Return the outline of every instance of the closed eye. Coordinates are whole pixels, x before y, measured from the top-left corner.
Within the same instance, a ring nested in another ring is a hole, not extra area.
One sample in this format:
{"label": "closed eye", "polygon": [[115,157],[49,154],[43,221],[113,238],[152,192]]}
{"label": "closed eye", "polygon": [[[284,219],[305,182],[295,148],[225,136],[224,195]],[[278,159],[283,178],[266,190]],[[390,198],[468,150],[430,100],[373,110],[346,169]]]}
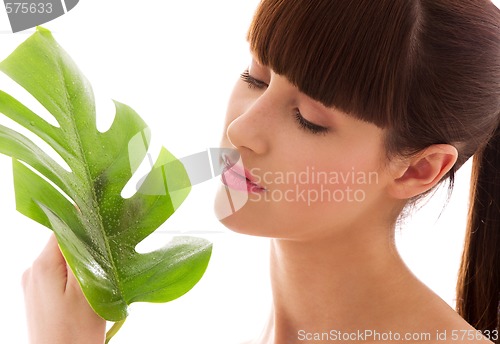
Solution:
{"label": "closed eye", "polygon": [[328,128],[315,124],[309,121],[302,116],[299,109],[296,109],[294,116],[297,122],[301,128],[313,134],[326,134],[329,130]]}
{"label": "closed eye", "polygon": [[241,79],[246,83],[247,83],[249,88],[254,89],[264,89],[268,87],[268,84],[251,76],[248,69],[246,69],[240,76]]}

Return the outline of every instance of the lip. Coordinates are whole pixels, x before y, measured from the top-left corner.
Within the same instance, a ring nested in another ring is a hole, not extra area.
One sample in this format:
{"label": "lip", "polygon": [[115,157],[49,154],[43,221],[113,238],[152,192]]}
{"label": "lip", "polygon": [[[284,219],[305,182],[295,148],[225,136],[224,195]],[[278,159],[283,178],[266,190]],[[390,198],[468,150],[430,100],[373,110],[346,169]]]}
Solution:
{"label": "lip", "polygon": [[224,185],[232,189],[240,191],[245,191],[253,193],[259,193],[267,191],[265,188],[256,183],[254,178],[249,171],[233,162],[226,156],[222,156],[223,162],[225,166],[221,175],[221,180]]}

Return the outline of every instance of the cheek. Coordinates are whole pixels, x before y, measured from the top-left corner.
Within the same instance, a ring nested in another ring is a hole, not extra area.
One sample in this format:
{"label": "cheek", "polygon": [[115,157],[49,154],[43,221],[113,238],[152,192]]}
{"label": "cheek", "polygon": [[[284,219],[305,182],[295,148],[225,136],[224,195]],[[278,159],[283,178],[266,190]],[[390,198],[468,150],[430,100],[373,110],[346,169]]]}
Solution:
{"label": "cheek", "polygon": [[313,208],[322,211],[328,209],[331,211],[337,209],[347,210],[351,207],[358,207],[378,192],[377,190],[380,183],[379,178],[379,173],[375,170],[362,170],[354,166],[324,170],[313,166],[307,166],[304,170],[286,174],[284,178],[277,177],[274,182],[270,184],[269,191],[260,195],[259,201],[263,201],[271,203],[279,203],[284,206],[285,212],[295,213],[301,208],[306,209]]}
{"label": "cheek", "polygon": [[379,184],[379,177],[381,169],[380,158],[380,151],[368,145],[355,148],[350,147],[343,149],[340,144],[332,143],[325,146],[334,148],[323,149],[301,150],[299,146],[290,150],[294,153],[284,158],[284,161],[289,161],[284,169],[285,178],[281,178],[279,173],[274,174],[274,184],[281,185],[300,190],[310,190],[312,196],[328,191],[337,196],[336,200],[342,199],[341,191],[346,191],[345,198],[353,193],[349,191],[370,189],[370,186],[375,186]]}
{"label": "cheek", "polygon": [[260,201],[269,204],[269,210],[277,211],[279,218],[287,218],[291,224],[304,225],[316,222],[321,223],[341,224],[341,221],[350,222],[375,203],[382,191],[382,184],[379,164],[375,157],[376,152],[364,151],[368,154],[331,154],[318,158],[304,159],[300,162],[296,160],[294,164],[287,164],[286,173],[275,173],[266,175],[265,186],[269,185],[269,192],[262,195]]}

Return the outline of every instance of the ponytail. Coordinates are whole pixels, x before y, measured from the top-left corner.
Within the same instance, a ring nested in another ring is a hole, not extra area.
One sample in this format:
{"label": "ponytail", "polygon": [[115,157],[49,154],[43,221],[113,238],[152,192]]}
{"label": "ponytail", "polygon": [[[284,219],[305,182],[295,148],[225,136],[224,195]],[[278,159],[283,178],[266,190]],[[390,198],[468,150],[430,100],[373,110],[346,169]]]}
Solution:
{"label": "ponytail", "polygon": [[500,331],[499,317],[500,305],[499,295],[500,291],[500,126],[498,126],[489,142],[474,155],[471,181],[470,206],[465,245],[459,275],[457,287],[457,311],[462,317],[478,330],[493,340],[496,339],[495,343],[500,343],[498,337],[499,333],[494,331]]}

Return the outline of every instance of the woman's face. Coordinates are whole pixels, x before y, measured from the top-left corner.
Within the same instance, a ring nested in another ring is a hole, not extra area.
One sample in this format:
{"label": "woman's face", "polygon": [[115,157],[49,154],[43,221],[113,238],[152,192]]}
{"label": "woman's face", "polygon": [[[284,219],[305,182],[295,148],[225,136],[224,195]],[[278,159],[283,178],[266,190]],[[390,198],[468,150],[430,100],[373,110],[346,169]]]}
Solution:
{"label": "woman's face", "polygon": [[[239,152],[240,160],[222,175],[222,182],[216,198],[216,213],[224,225],[237,232],[278,238],[305,239],[330,235],[333,229],[351,228],[377,217],[379,207],[386,199],[385,187],[389,176],[385,171],[386,159],[383,141],[383,130],[370,123],[360,121],[332,108],[328,108],[302,93],[284,77],[257,63],[255,58],[235,86],[229,102],[221,146],[234,148]],[[226,163],[230,166],[237,162],[228,157]]]}

